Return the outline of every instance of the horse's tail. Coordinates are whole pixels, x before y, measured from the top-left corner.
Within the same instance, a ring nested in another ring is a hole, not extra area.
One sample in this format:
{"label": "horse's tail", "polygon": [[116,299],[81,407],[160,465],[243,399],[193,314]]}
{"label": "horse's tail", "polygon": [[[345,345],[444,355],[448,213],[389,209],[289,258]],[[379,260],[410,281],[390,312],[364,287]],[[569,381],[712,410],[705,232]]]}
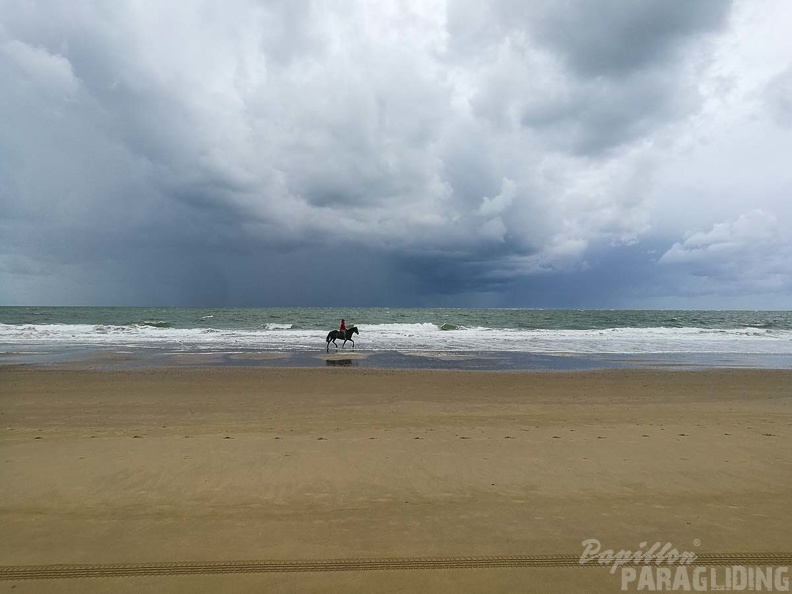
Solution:
{"label": "horse's tail", "polygon": [[329,343],[331,339],[331,337],[333,333],[333,331],[332,331],[327,335],[326,339],[326,342]]}

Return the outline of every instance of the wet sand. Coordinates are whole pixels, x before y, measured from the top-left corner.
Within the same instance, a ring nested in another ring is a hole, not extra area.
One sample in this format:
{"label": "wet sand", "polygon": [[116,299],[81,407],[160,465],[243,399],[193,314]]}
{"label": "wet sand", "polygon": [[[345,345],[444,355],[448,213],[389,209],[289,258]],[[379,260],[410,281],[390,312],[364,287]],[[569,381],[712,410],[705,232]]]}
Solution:
{"label": "wet sand", "polygon": [[[792,372],[753,370],[668,371],[658,370],[616,370],[556,373],[247,368],[175,368],[109,372],[8,366],[0,369],[0,557],[2,565],[133,563],[191,561],[281,560],[582,554],[581,541],[597,537],[607,549],[636,549],[641,541],[671,543],[679,549],[705,553],[792,552],[792,519],[788,510],[792,488]],[[0,582],[0,587],[18,592],[153,591],[373,592],[377,591],[520,592],[620,591],[619,577],[601,568],[559,568],[426,570],[131,577]]]}

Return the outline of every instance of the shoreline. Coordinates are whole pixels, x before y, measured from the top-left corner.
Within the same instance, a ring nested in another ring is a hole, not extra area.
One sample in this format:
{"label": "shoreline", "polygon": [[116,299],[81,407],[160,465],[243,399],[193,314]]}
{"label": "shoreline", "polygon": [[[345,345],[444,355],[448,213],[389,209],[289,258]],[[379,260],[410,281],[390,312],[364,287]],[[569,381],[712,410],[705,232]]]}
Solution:
{"label": "shoreline", "polygon": [[557,353],[551,354],[526,351],[443,351],[398,349],[369,351],[364,349],[329,350],[260,350],[176,351],[168,349],[130,349],[82,347],[30,350],[8,350],[0,353],[0,368],[21,365],[60,368],[120,370],[143,368],[222,367],[303,368],[339,367],[367,369],[422,369],[488,371],[579,371],[602,369],[792,369],[792,356],[781,354],[727,353]]}

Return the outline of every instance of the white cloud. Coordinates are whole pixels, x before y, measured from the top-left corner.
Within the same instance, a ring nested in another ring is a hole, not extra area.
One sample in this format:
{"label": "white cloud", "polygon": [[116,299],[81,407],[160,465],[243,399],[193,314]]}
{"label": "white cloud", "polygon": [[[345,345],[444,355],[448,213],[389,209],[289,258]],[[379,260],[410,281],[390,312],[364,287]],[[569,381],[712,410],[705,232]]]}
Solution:
{"label": "white cloud", "polygon": [[502,213],[511,205],[516,193],[515,182],[505,177],[502,181],[501,190],[499,194],[492,198],[488,197],[484,197],[479,208],[479,215],[483,217],[491,217]]}
{"label": "white cloud", "polygon": [[777,220],[772,214],[757,209],[741,215],[736,220],[717,223],[708,232],[692,232],[681,242],[675,243],[660,259],[660,263],[671,263],[710,262],[745,257],[745,255],[759,248],[774,244],[780,238]]}
{"label": "white cloud", "polygon": [[734,220],[716,223],[707,231],[691,232],[683,241],[675,243],[659,260],[660,264],[679,267],[697,279],[695,285],[697,290],[709,292],[729,292],[737,288],[744,291],[777,291],[792,288],[792,238],[782,232],[782,228],[774,215],[759,209],[744,213]]}
{"label": "white cloud", "polygon": [[792,127],[792,61],[787,68],[768,82],[765,88],[765,98],[771,115],[778,124],[787,128]]}
{"label": "white cloud", "polygon": [[15,81],[19,84],[27,84],[35,86],[38,90],[52,95],[51,99],[55,101],[72,99],[79,89],[79,82],[75,77],[70,63],[64,56],[51,53],[41,47],[35,47],[18,40],[13,39],[0,44],[0,59],[16,71]]}

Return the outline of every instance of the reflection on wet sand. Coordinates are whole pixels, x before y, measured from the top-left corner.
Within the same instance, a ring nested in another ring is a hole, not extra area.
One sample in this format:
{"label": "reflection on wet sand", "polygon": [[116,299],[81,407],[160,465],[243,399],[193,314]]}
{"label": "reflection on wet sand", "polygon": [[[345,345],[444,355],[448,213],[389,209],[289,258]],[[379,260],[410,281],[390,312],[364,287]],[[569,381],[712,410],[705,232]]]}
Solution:
{"label": "reflection on wet sand", "polygon": [[353,361],[353,359],[326,359],[326,366],[350,366],[357,365],[357,361]]}

